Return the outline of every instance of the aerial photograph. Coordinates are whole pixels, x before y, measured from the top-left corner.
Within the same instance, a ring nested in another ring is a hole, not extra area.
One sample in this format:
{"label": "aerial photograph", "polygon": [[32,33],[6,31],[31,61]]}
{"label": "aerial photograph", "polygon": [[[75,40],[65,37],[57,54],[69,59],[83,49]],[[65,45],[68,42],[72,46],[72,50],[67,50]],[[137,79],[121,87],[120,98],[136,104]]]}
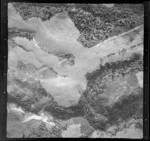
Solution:
{"label": "aerial photograph", "polygon": [[143,56],[144,24],[144,4],[130,4],[124,3],[120,4],[112,3],[108,4],[102,3],[89,4],[69,3],[40,3],[18,2],[10,2],[8,5],[8,59],[7,82],[7,138],[116,138],[139,139],[143,139]]}

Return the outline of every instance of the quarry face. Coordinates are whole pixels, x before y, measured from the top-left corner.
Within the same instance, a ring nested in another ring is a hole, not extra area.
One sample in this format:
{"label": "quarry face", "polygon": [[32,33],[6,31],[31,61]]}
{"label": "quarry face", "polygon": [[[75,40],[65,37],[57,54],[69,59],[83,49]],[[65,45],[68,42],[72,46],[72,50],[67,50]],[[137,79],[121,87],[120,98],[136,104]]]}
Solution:
{"label": "quarry face", "polygon": [[[97,132],[102,132],[106,129],[109,130],[114,126],[119,126],[126,124],[122,122],[125,120],[120,112],[124,111],[124,105],[119,105],[123,107],[122,110],[117,109],[118,100],[121,103],[129,103],[130,106],[133,103],[141,105],[142,101],[143,77],[142,63],[143,51],[143,24],[137,25],[130,29],[115,34],[105,39],[101,40],[96,35],[90,34],[91,39],[87,40],[86,37],[89,34],[81,30],[77,25],[70,12],[63,12],[63,11],[56,13],[48,19],[44,20],[40,17],[36,16],[36,12],[31,14],[28,18],[19,11],[19,5],[10,3],[8,6],[8,28],[10,31],[8,41],[8,85],[7,89],[8,93],[8,104],[15,104],[21,108],[26,114],[22,112],[19,116],[23,123],[27,125],[30,120],[40,121],[40,125],[34,122],[32,126],[44,126],[48,132],[60,124],[64,122],[68,129],[62,130],[61,135],[63,137],[79,137],[84,136],[81,130],[88,122],[88,127],[91,137],[97,136],[100,137],[105,135]],[[85,116],[82,126],[80,122],[73,124],[75,117]],[[128,122],[138,113],[138,109],[135,110],[127,115]],[[109,115],[114,115],[116,107],[118,116],[114,118]],[[135,135],[139,133],[132,125],[132,129]],[[114,5],[109,6],[102,5],[103,7],[113,9]],[[96,33],[103,30],[93,29],[92,31]],[[13,127],[12,123],[9,121],[8,127],[9,126]],[[56,118],[57,123],[54,123],[53,118]],[[47,120],[50,116],[54,117],[48,121]],[[118,125],[116,125],[118,121],[123,121]],[[132,95],[136,95],[135,101]],[[30,35],[30,40],[26,34]],[[99,33],[100,37],[104,33]],[[80,40],[82,36],[85,40]],[[16,136],[19,135],[23,133],[17,133]],[[10,112],[15,109],[11,108]],[[110,26],[108,23],[106,28]],[[142,118],[138,118],[135,120],[139,120]],[[134,121],[134,125],[138,121]],[[19,132],[17,128],[15,132]],[[88,131],[84,131],[85,135]],[[87,16],[90,15],[87,11]],[[29,136],[24,133],[24,136]],[[130,100],[126,100],[130,97]],[[51,135],[46,136],[51,137]]]}

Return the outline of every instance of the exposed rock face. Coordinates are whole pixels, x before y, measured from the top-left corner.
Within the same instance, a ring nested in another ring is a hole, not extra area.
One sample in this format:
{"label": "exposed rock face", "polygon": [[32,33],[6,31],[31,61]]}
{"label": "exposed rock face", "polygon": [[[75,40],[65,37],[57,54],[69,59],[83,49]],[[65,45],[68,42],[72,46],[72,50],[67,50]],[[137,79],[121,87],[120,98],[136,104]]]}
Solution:
{"label": "exposed rock face", "polygon": [[[121,125],[125,126],[133,118],[139,126],[137,127],[131,125],[131,129],[136,128],[140,131],[142,130],[143,126],[141,121],[143,116],[143,61],[143,25],[138,26],[127,32],[120,34],[102,42],[92,46],[92,48],[86,48],[79,41],[81,34],[81,30],[76,24],[69,12],[67,13],[56,13],[48,20],[43,21],[35,16],[31,14],[28,19],[24,20],[23,13],[16,13],[15,9],[20,12],[20,9],[14,8],[10,3],[9,7],[8,26],[10,28],[8,60],[8,85],[7,89],[8,95],[8,104],[14,104],[22,109],[25,115],[27,113],[30,115],[18,117],[20,122],[23,122],[23,125],[14,122],[10,130],[15,126],[23,129],[19,131],[16,128],[16,137],[37,137],[41,134],[45,137],[89,137],[95,129],[101,132],[109,132],[110,128],[115,126],[118,130],[113,134],[111,130],[111,137],[115,136],[120,137],[123,133],[118,133]],[[8,108],[11,116],[14,117],[16,116],[15,112],[20,110]],[[95,136],[101,137],[105,137],[104,133],[94,133]],[[60,121],[66,122],[64,126],[60,128],[59,125]],[[31,120],[39,122],[33,124],[31,128],[29,124]],[[83,119],[76,123],[75,122],[77,117],[83,117]],[[68,125],[68,121],[72,120],[73,119],[74,125]],[[52,119],[44,115],[46,113],[52,116]],[[31,129],[31,133],[26,131],[28,127]],[[137,132],[133,130],[133,134],[137,134]],[[86,15],[92,15],[87,12]],[[49,125],[53,123],[53,127]],[[8,125],[11,124],[11,120]],[[37,125],[35,129],[34,125]]]}

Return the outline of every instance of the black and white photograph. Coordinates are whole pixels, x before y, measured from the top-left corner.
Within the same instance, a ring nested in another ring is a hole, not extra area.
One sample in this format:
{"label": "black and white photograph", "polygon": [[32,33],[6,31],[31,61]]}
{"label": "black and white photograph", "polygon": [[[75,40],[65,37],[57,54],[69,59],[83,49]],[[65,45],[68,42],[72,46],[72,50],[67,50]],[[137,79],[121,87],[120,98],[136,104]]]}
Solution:
{"label": "black and white photograph", "polygon": [[129,3],[121,3],[123,4],[110,3],[58,3],[9,2],[7,6],[8,34],[8,58],[7,81],[7,115],[6,119],[7,123],[6,128],[7,138],[112,138],[135,139],[143,139],[143,58],[144,50],[144,3],[139,3],[135,4]]}

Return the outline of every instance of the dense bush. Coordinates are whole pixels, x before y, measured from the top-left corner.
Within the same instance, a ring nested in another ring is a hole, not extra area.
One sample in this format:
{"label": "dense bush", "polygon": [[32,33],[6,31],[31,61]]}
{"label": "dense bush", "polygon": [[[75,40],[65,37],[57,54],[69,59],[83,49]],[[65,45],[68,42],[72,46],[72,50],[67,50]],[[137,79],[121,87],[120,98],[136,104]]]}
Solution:
{"label": "dense bush", "polygon": [[[112,8],[108,8],[102,5],[94,4],[96,5],[90,5],[83,4],[85,5],[77,5],[77,12],[68,12],[70,16],[73,20],[76,26],[82,34],[83,37],[80,37],[79,42],[81,42],[84,46],[88,47],[92,47],[94,45],[98,43],[98,41],[102,41],[108,38],[109,37],[125,32],[143,23],[143,21],[140,17],[144,14],[142,5],[136,5],[132,6],[128,5],[122,5],[116,6]],[[135,9],[135,7],[137,7],[139,8],[141,12],[137,12]],[[84,19],[82,18],[83,16],[84,18]]]}
{"label": "dense bush", "polygon": [[[116,124],[118,124],[123,121],[126,121],[132,118],[135,119],[142,119],[143,99],[143,94],[142,90],[137,84],[137,79],[135,82],[135,78],[134,73],[140,71],[142,71],[143,65],[138,62],[142,61],[142,57],[141,56],[137,54],[133,54],[133,56],[129,59],[131,60],[122,61],[109,64],[109,63],[104,66],[101,67],[99,71],[97,69],[96,71],[92,73],[87,75],[88,83],[87,88],[84,94],[83,94],[85,105],[87,105],[85,109],[85,114],[87,119],[92,126],[96,129],[105,130],[108,126]],[[115,97],[114,96],[113,101],[110,100],[112,100],[111,96],[115,95],[114,94],[117,96],[122,95],[118,100],[114,101]],[[103,117],[97,118],[95,117],[99,117],[100,114]],[[124,85],[125,87],[126,86],[126,90],[124,90]],[[124,82],[128,83],[125,85]]]}
{"label": "dense bush", "polygon": [[[130,118],[142,118],[142,99],[141,90],[137,89],[133,91],[128,91],[131,90],[130,86],[127,87],[129,90],[123,91],[123,87],[121,85],[128,74],[132,72],[139,71],[143,71],[143,62],[142,58],[139,54],[135,54],[129,59],[131,60],[120,61],[113,63],[106,63],[105,66],[101,66],[100,70],[97,70],[91,74],[87,74],[87,78],[88,82],[87,88],[83,95],[79,101],[78,105],[73,106],[68,108],[61,107],[52,99],[47,103],[35,106],[35,108],[32,108],[32,105],[40,101],[44,97],[50,97],[37,81],[34,82],[34,79],[29,81],[13,80],[13,83],[19,87],[12,92],[8,94],[8,103],[15,103],[19,106],[23,107],[24,111],[29,111],[37,114],[44,106],[43,110],[50,113],[54,118],[59,119],[67,120],[73,117],[84,116],[95,129],[105,130],[110,123],[112,125],[123,120],[127,120]],[[137,5],[133,6],[129,5],[116,5],[110,9],[100,5],[62,5],[60,8],[57,4],[52,5],[34,4],[27,3],[21,4],[15,3],[14,5],[18,12],[19,11],[21,16],[25,19],[32,17],[39,17],[43,20],[49,19],[54,15],[65,10],[67,11],[70,17],[81,34],[80,38],[77,40],[87,47],[91,47],[100,41],[102,41],[112,36],[117,35],[124,32],[129,30],[137,26],[143,15],[143,11],[142,6]],[[50,136],[45,129],[45,125],[41,125],[38,129],[34,129],[31,136],[37,136],[41,137]],[[111,100],[111,95],[116,94],[116,87],[120,87],[119,95],[123,95],[127,94],[127,96],[121,96],[118,101],[114,101],[114,104]],[[19,69],[25,70],[33,67],[27,66],[20,62],[20,66],[18,66],[18,70]],[[72,56],[68,55],[62,57],[66,57],[73,58]],[[32,92],[29,95],[26,91]],[[18,30],[15,34],[19,35]],[[134,8],[136,7],[140,8],[137,10]],[[14,31],[12,29],[12,36]],[[144,23],[142,21],[140,24]]]}
{"label": "dense bush", "polygon": [[135,27],[139,25],[143,24],[144,20],[143,18],[144,12],[144,6],[141,4],[115,4],[114,7],[108,8],[106,6],[99,4],[61,4],[61,6],[58,4],[43,4],[23,3],[14,3],[14,6],[16,9],[25,20],[31,17],[39,17],[44,21],[49,19],[56,14],[61,12],[66,11],[78,29],[80,31],[81,35],[78,40],[83,46],[87,47],[91,47],[100,42],[103,41],[112,36],[120,34],[134,28]]}

